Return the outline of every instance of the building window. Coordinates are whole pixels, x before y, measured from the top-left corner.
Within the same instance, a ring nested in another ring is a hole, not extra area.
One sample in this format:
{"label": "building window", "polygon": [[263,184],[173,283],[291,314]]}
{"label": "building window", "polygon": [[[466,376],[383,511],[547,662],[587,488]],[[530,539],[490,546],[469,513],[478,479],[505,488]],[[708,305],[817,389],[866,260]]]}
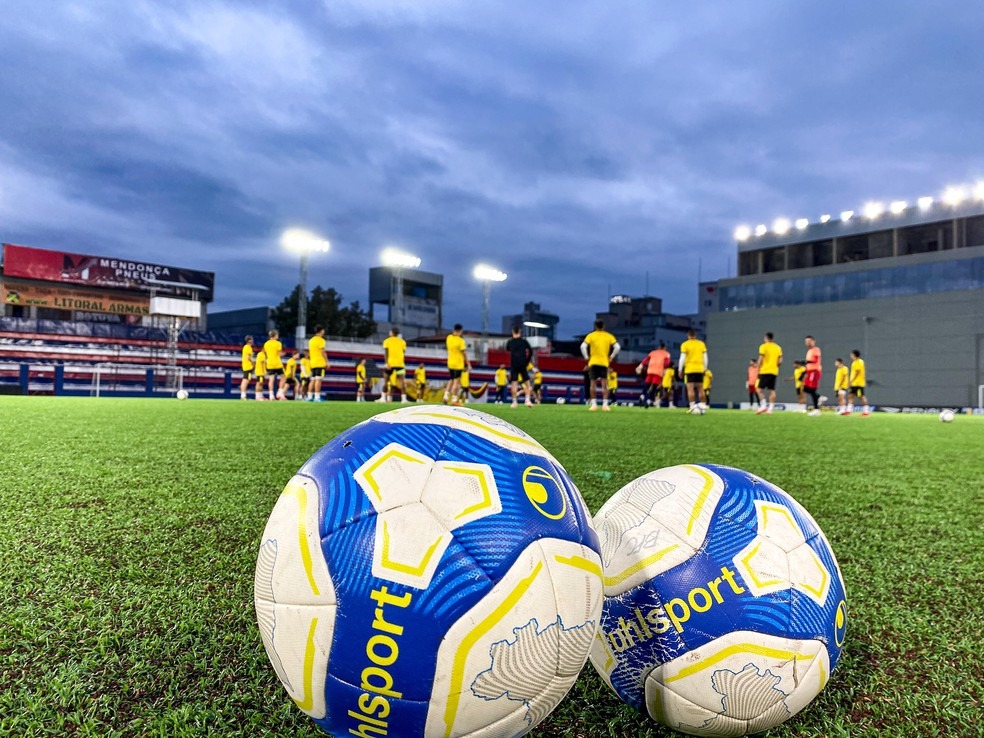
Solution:
{"label": "building window", "polygon": [[739,276],[751,275],[760,273],[759,266],[759,261],[760,251],[741,252],[738,259]]}
{"label": "building window", "polygon": [[900,230],[900,245],[899,254],[904,255],[926,253],[952,248],[952,223],[936,223],[928,225],[907,228]]}
{"label": "building window", "polygon": [[786,246],[763,250],[763,272],[767,273],[786,270]]}
{"label": "building window", "polygon": [[833,264],[833,240],[828,240],[792,245],[788,246],[788,269],[808,268]]}
{"label": "building window", "polygon": [[849,263],[868,259],[868,235],[860,235],[841,239],[838,245],[836,263]]}

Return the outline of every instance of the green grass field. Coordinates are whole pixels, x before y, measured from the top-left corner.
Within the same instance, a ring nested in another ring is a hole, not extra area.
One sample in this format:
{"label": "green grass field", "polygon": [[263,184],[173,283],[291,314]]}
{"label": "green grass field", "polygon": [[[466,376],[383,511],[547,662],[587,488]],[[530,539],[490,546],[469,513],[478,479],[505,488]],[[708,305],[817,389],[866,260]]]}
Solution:
{"label": "green grass field", "polygon": [[[3,397],[0,408],[0,736],[322,736],[288,698],[268,663],[254,619],[252,600],[253,571],[260,535],[281,488],[306,459],[336,433],[380,410],[379,405]],[[532,410],[492,409],[538,438],[566,467],[594,511],[623,484],[653,468],[706,460],[746,468],[787,490],[810,510],[831,541],[847,584],[851,619],[845,651],[827,689],[812,705],[769,736],[983,736],[984,690],[980,652],[984,637],[984,418],[959,417],[948,427],[932,416],[808,417],[799,414],[761,417],[724,410],[693,418],[680,411],[624,409],[591,415],[581,407],[543,407]],[[567,699],[532,736],[661,736],[670,734],[620,703],[588,665]]]}

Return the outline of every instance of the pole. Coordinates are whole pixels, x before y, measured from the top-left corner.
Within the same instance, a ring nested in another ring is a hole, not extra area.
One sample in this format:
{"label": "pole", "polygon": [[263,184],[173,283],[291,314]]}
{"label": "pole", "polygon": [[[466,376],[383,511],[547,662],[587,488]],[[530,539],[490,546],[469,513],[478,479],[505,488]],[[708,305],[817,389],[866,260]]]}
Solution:
{"label": "pole", "polygon": [[488,329],[489,312],[490,302],[490,294],[491,284],[489,280],[483,280],[483,301],[482,324],[483,339],[487,339]]}
{"label": "pole", "polygon": [[299,351],[303,350],[306,336],[307,306],[306,285],[307,281],[308,261],[308,251],[302,251],[300,259],[300,276],[298,304],[298,321],[295,334],[295,348]]}
{"label": "pole", "polygon": [[403,282],[402,271],[402,267],[395,267],[393,272],[395,285],[393,299],[393,307],[391,311],[390,322],[394,325],[399,325],[403,323],[402,312]]}

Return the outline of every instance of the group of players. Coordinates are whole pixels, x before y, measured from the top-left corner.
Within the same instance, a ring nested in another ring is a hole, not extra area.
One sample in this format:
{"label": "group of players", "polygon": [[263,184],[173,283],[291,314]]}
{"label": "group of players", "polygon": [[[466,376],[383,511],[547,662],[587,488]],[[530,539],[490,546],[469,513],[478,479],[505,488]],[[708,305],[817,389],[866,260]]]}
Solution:
{"label": "group of players", "polygon": [[[277,331],[272,329],[259,351],[252,336],[247,336],[242,349],[241,399],[247,399],[250,382],[255,382],[256,400],[287,400],[288,391],[295,400],[322,402],[322,382],[329,365],[325,347],[324,328],[318,325],[306,351],[292,350],[285,353]],[[660,407],[664,401],[672,408],[675,378],[683,379],[690,413],[703,414],[707,409],[714,376],[708,367],[708,348],[692,328],[681,346],[676,368],[663,341],[636,368],[636,374],[645,374],[640,403],[643,407]],[[585,385],[589,411],[598,410],[598,394],[602,396],[601,410],[608,411],[618,387],[618,377],[611,364],[621,349],[617,340],[599,319],[580,346],[585,362]],[[521,390],[525,406],[532,406],[542,400],[542,374],[533,363],[534,351],[517,325],[504,348],[509,353],[509,367],[502,363],[495,373],[495,403],[507,402],[507,387],[511,387],[511,407],[518,407]],[[769,331],[759,347],[757,359],[750,359],[747,371],[747,391],[757,414],[771,414],[775,408],[776,388],[784,351]],[[851,352],[850,368],[837,357],[834,387],[838,402],[838,414],[851,415],[858,401],[863,417],[871,413],[867,398],[865,364],[858,349]],[[461,324],[456,324],[445,340],[449,378],[443,393],[444,404],[461,404],[468,400],[471,366]],[[808,415],[819,415],[821,405],[829,399],[819,392],[822,371],[821,350],[812,336],[805,337],[806,358],[794,361],[793,380],[801,403],[810,405]],[[406,343],[395,326],[382,344],[384,359],[384,386],[378,402],[408,401],[406,383]],[[357,402],[365,401],[367,385],[366,359],[359,359],[355,372]],[[418,403],[424,400],[427,388],[426,368],[420,363],[413,375]]]}
{"label": "group of players", "polygon": [[[749,361],[746,386],[749,394],[749,402],[757,407],[756,414],[771,414],[775,405],[776,385],[783,360],[782,348],[775,342],[773,334],[768,332],[760,346],[758,358]],[[856,403],[860,404],[861,416],[869,416],[870,408],[866,393],[866,367],[860,351],[856,349],[851,352],[850,368],[839,356],[835,361],[834,391],[837,398],[837,414],[846,416],[855,413]],[[822,375],[822,353],[813,336],[806,336],[804,340],[806,351],[805,359],[794,361],[793,375],[790,379],[794,382],[800,403],[808,406],[807,415],[820,416],[821,406],[829,399],[820,393],[820,383]]]}

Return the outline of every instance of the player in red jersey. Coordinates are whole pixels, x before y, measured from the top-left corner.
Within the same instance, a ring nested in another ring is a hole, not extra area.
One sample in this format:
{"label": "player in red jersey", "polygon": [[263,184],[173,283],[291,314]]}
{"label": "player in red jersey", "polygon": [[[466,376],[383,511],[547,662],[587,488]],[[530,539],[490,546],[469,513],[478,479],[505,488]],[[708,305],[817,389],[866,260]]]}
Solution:
{"label": "player in red jersey", "polygon": [[803,379],[805,392],[812,398],[813,406],[807,415],[816,416],[820,415],[820,406],[827,400],[826,396],[818,396],[818,390],[822,373],[821,350],[816,344],[815,339],[811,336],[807,336],[804,341],[807,348],[806,357],[806,372]]}

